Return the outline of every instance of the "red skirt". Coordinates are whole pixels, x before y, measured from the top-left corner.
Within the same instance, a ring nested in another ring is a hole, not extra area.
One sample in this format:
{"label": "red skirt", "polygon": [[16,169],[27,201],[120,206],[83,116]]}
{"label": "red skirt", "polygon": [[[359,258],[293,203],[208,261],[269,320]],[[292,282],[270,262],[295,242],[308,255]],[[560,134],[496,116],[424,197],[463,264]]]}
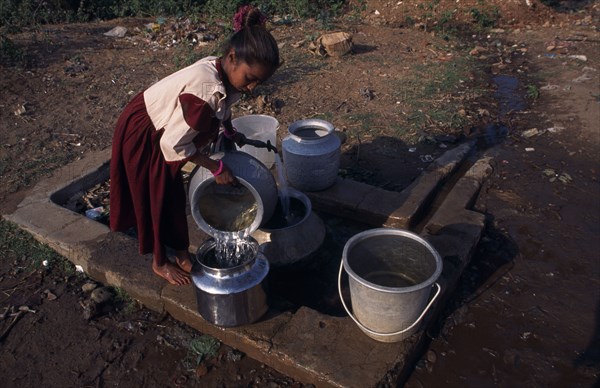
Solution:
{"label": "red skirt", "polygon": [[142,92],[126,106],[117,123],[112,144],[112,156],[110,164],[110,228],[114,231],[126,231],[133,227],[137,228],[137,235],[139,242],[139,250],[141,254],[153,253],[154,264],[161,265],[167,263],[166,246],[178,250],[188,249],[189,239],[186,212],[186,195],[181,170],[185,161],[167,163],[161,151],[159,142],[163,131],[155,129],[147,112]]}

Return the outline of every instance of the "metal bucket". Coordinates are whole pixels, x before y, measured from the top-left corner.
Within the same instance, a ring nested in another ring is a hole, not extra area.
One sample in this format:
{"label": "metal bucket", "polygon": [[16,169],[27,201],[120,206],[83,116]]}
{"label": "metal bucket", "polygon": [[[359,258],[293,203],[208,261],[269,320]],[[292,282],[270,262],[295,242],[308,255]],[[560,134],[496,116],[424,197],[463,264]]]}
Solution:
{"label": "metal bucket", "polygon": [[210,238],[199,247],[191,274],[197,298],[198,311],[205,320],[219,326],[232,327],[253,323],[262,317],[268,310],[266,287],[266,277],[269,271],[269,264],[267,260],[258,250],[258,244],[253,240],[256,245],[255,254],[245,262],[238,266],[227,268],[217,268],[211,260],[214,253],[216,242]]}
{"label": "metal bucket", "polygon": [[[383,342],[397,342],[410,336],[418,329],[418,325],[440,293],[442,287],[436,282],[442,272],[442,261],[438,252],[426,241],[412,232],[396,229],[381,228],[368,230],[352,237],[345,245],[338,278],[338,289],[343,306],[360,329],[373,339]],[[354,315],[349,310],[342,295],[341,282],[343,269],[348,273],[351,303]],[[428,302],[433,284],[437,287],[437,291],[432,299]]]}

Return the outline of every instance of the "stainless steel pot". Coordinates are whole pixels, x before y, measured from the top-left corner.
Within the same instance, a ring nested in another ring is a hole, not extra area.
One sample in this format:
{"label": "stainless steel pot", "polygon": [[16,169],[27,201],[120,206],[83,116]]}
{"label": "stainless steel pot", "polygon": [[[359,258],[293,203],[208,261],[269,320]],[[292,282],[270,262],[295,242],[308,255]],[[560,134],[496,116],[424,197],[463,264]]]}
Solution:
{"label": "stainless steel pot", "polygon": [[269,271],[269,264],[267,260],[258,250],[257,240],[251,239],[255,245],[255,251],[243,264],[229,268],[218,268],[212,263],[216,244],[214,239],[208,239],[199,247],[191,274],[196,294],[198,311],[204,319],[218,326],[231,327],[253,323],[262,317],[268,309],[265,279]]}

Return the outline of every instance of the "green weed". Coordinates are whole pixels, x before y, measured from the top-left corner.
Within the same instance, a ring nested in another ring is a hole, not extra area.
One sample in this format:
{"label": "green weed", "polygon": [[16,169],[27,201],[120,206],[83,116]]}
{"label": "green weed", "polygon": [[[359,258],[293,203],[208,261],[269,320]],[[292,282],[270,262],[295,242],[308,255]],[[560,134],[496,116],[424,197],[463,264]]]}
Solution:
{"label": "green weed", "polygon": [[471,16],[473,21],[478,28],[483,30],[491,28],[496,27],[498,22],[500,18],[500,14],[498,8],[492,7],[488,10],[476,8],[471,8],[469,12]]}
{"label": "green weed", "polygon": [[476,63],[469,59],[461,58],[451,62],[446,62],[422,65],[414,68],[412,76],[408,78],[403,78],[399,84],[396,97],[407,105],[406,117],[408,124],[408,128],[402,128],[405,133],[415,133],[430,129],[444,130],[460,128],[467,124],[467,119],[458,114],[461,102],[456,97],[466,89],[465,81],[468,77],[468,72],[476,72]]}
{"label": "green weed", "polygon": [[0,34],[0,63],[8,65],[12,65],[24,62],[25,54],[23,50],[16,46],[7,36]]}
{"label": "green weed", "polygon": [[526,88],[526,97],[534,100],[540,97],[540,92],[539,88],[535,85],[527,85]]}
{"label": "green weed", "polygon": [[56,252],[47,246],[37,241],[29,234],[21,229],[13,223],[4,220],[0,220],[0,251],[4,253],[1,257],[0,260],[12,260],[22,266],[34,270],[40,269],[46,267],[52,269],[58,268],[63,273],[67,271],[66,275],[72,274],[73,269],[68,267],[65,262],[66,260]]}
{"label": "green weed", "polygon": [[351,127],[360,129],[360,132],[364,134],[368,133],[374,130],[374,126],[377,125],[377,114],[370,112],[365,112],[361,113],[354,113],[346,115],[342,117],[345,121],[352,122]]}
{"label": "green weed", "polygon": [[183,361],[184,367],[189,371],[194,371],[202,361],[205,358],[215,356],[221,344],[217,339],[208,335],[202,335],[192,339],[189,344],[187,354]]}
{"label": "green weed", "polygon": [[123,288],[119,287],[112,287],[113,294],[115,295],[115,300],[118,304],[124,306],[123,311],[125,314],[134,312],[137,308],[137,303]]}

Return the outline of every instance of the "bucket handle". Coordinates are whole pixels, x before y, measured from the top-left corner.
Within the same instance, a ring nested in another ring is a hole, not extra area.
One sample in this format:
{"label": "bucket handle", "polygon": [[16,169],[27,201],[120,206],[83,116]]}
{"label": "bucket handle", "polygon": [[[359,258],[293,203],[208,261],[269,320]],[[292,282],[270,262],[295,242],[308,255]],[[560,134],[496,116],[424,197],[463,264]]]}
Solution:
{"label": "bucket handle", "polygon": [[439,295],[441,291],[441,286],[436,281],[437,290],[433,298],[429,302],[419,317],[408,327],[400,331],[395,332],[391,333],[380,333],[372,330],[366,327],[361,323],[354,316],[347,306],[342,295],[341,282],[343,270],[343,259],[340,264],[340,268],[338,278],[338,290],[341,302],[345,310],[353,321],[363,330],[373,335],[382,336],[393,336],[401,334],[407,332],[417,325],[425,315]]}

